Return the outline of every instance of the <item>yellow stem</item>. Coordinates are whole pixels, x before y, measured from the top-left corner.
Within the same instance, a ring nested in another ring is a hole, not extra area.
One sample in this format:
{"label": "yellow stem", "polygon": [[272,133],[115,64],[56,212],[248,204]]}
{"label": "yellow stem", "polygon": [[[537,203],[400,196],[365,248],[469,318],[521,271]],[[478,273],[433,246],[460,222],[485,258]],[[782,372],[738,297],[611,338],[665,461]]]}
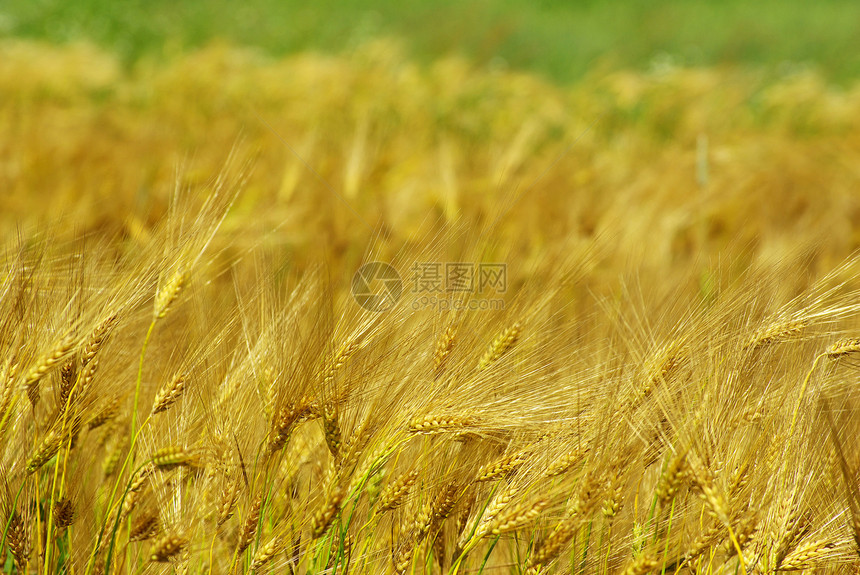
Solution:
{"label": "yellow stem", "polygon": [[740,566],[742,575],[747,575],[746,567],[745,564],[741,549],[732,529],[730,524],[727,521],[726,525],[729,535],[731,541],[738,555],[739,561]]}
{"label": "yellow stem", "polygon": [[153,331],[157,320],[155,317],[150,324],[142,347],[139,362],[139,368],[136,383],[135,394],[131,425],[131,437],[135,437],[136,428],[136,421],[140,390],[142,379],[142,373],[145,353]]}

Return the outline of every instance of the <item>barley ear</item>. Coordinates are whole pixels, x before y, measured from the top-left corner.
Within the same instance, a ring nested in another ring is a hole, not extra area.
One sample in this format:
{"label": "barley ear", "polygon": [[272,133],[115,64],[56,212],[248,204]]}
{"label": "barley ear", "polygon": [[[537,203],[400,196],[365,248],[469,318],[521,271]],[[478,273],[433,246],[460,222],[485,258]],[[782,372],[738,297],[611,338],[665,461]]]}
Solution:
{"label": "barley ear", "polygon": [[30,552],[30,545],[29,536],[24,523],[20,516],[17,512],[13,512],[8,522],[8,528],[7,537],[8,547],[13,559],[14,565],[19,573],[25,572],[29,560]]}
{"label": "barley ear", "polygon": [[158,540],[153,547],[150,559],[154,562],[167,562],[173,557],[177,555],[188,543],[187,539],[180,535],[173,533],[168,533]]}
{"label": "barley ear", "polygon": [[160,388],[155,397],[151,413],[154,415],[165,411],[177,401],[181,398],[185,387],[186,377],[184,373],[180,373],[167,383]]}
{"label": "barley ear", "polygon": [[182,447],[178,446],[168,446],[155,451],[151,458],[152,463],[158,468],[164,470],[170,470],[182,466],[193,465],[196,459],[189,451]]}
{"label": "barley ear", "polygon": [[237,547],[239,553],[244,552],[250,545],[256,535],[261,512],[262,500],[262,496],[258,495],[253,501],[249,510],[245,521],[241,530]]}
{"label": "barley ear", "polygon": [[255,553],[251,563],[250,571],[255,572],[262,567],[283,550],[284,546],[281,537],[276,536],[265,544],[260,546]]}
{"label": "barley ear", "polygon": [[161,319],[166,316],[171,306],[183,288],[186,280],[184,269],[180,268],[175,271],[163,285],[158,288],[154,302],[154,319]]}
{"label": "barley ear", "polygon": [[495,338],[484,354],[480,359],[477,367],[478,371],[483,371],[500,358],[514,346],[518,339],[521,331],[521,325],[518,321],[505,330]]}
{"label": "barley ear", "polygon": [[391,510],[401,505],[409,491],[416,481],[419,475],[417,471],[412,471],[399,476],[387,485],[380,495],[378,503],[380,512]]}
{"label": "barley ear", "polygon": [[117,314],[112,314],[98,325],[90,335],[84,346],[83,352],[81,357],[82,365],[86,366],[95,356],[103,346],[110,333],[116,324],[118,319]]}
{"label": "barley ear", "polygon": [[860,352],[860,338],[848,338],[836,342],[829,347],[825,353],[829,359],[834,360],[838,359]]}
{"label": "barley ear", "polygon": [[26,387],[28,398],[34,406],[38,403],[39,397],[39,388],[42,378],[48,371],[53,366],[69,353],[75,343],[75,338],[73,334],[69,332],[61,341],[56,344],[50,352],[39,359],[26,376],[24,385]]}
{"label": "barley ear", "polygon": [[341,446],[342,442],[341,437],[341,431],[337,419],[337,413],[334,405],[328,402],[323,408],[323,421],[324,437],[328,448],[332,456],[337,459],[340,455]]}
{"label": "barley ear", "polygon": [[75,515],[74,503],[67,497],[62,497],[54,503],[54,516],[56,520],[56,527],[61,530],[70,526],[74,523]]}
{"label": "barley ear", "polygon": [[328,494],[326,501],[323,505],[316,513],[313,518],[312,527],[312,535],[315,540],[321,537],[328,529],[339,511],[345,495],[341,489],[335,489]]}
{"label": "barley ear", "polygon": [[436,343],[434,354],[434,378],[439,379],[444,371],[447,360],[454,346],[456,336],[456,332],[453,325],[449,325]]}

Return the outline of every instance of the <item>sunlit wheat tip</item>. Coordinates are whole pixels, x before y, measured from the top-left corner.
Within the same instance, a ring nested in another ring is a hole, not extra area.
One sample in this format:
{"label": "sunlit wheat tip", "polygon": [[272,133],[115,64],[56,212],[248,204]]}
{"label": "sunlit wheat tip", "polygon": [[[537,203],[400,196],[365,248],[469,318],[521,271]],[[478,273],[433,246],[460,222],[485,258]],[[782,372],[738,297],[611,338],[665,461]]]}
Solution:
{"label": "sunlit wheat tip", "polygon": [[622,484],[618,484],[613,486],[610,491],[609,496],[605,499],[601,508],[601,513],[608,519],[613,519],[619,512],[622,506]]}
{"label": "sunlit wheat tip", "polygon": [[378,504],[380,512],[384,512],[393,509],[401,505],[409,491],[416,481],[419,475],[418,471],[412,471],[399,476],[386,486],[380,495]]}
{"label": "sunlit wheat tip", "polygon": [[186,377],[184,373],[180,373],[167,383],[160,388],[157,393],[153,402],[152,413],[154,415],[165,411],[177,401],[181,398],[185,387]]}
{"label": "sunlit wheat tip", "polygon": [[827,349],[826,354],[829,359],[835,360],[855,353],[860,352],[860,338],[850,338],[838,341],[833,344]]}
{"label": "sunlit wheat tip", "polygon": [[807,322],[801,319],[791,319],[773,323],[760,328],[750,336],[744,345],[744,349],[755,350],[768,345],[796,338],[802,333],[803,329],[807,326]]}
{"label": "sunlit wheat tip", "polygon": [[1,434],[7,421],[7,416],[15,387],[15,376],[17,372],[17,363],[6,362],[0,369],[0,432]]}
{"label": "sunlit wheat tip", "polygon": [[312,534],[314,539],[321,537],[328,529],[339,511],[344,498],[343,490],[335,489],[328,496],[321,509],[316,512],[313,518],[312,525]]}
{"label": "sunlit wheat tip", "polygon": [[396,575],[405,575],[412,561],[412,557],[414,550],[414,542],[409,540],[403,542],[392,557],[392,566]]}
{"label": "sunlit wheat tip", "polygon": [[655,570],[659,564],[657,559],[654,555],[644,554],[631,563],[622,573],[622,575],[645,575]]}
{"label": "sunlit wheat tip", "polygon": [[333,457],[337,457],[340,455],[341,441],[341,433],[337,418],[337,414],[335,408],[332,404],[328,403],[323,408],[323,419],[324,437],[328,448]]}
{"label": "sunlit wheat tip", "polygon": [[585,444],[580,447],[576,448],[565,453],[549,464],[544,473],[546,477],[554,477],[565,473],[583,460],[590,450],[589,444]]}
{"label": "sunlit wheat tip", "polygon": [[643,379],[635,391],[633,398],[634,406],[648,397],[659,383],[670,380],[686,360],[686,351],[679,340],[672,340],[658,348],[643,362]]}
{"label": "sunlit wheat tip", "polygon": [[232,481],[227,481],[221,495],[218,511],[218,516],[217,525],[220,527],[233,515],[238,499],[242,483],[238,477]]}
{"label": "sunlit wheat tip", "polygon": [[727,540],[724,544],[728,556],[734,556],[738,553],[733,543],[737,542],[738,546],[743,550],[751,541],[756,534],[758,530],[760,519],[757,512],[748,512],[743,515],[734,527],[735,542]]}
{"label": "sunlit wheat tip", "polygon": [[30,402],[34,405],[38,402],[39,396],[39,387],[42,377],[71,350],[74,345],[76,340],[73,334],[69,333],[63,339],[59,341],[49,353],[39,359],[27,374],[24,382]]}
{"label": "sunlit wheat tip", "polygon": [[434,352],[434,376],[437,380],[444,370],[448,358],[453,348],[456,336],[456,332],[453,326],[449,325],[445,330],[440,338],[437,340]]}
{"label": "sunlit wheat tip", "polygon": [[495,338],[479,361],[477,369],[481,371],[485,369],[500,358],[514,346],[518,339],[521,331],[521,324],[518,322],[507,328]]}
{"label": "sunlit wheat tip", "polygon": [[474,418],[456,415],[440,415],[427,416],[415,419],[410,422],[409,431],[414,433],[431,434],[459,431],[475,424]]}
{"label": "sunlit wheat tip", "polygon": [[360,347],[359,342],[355,340],[343,344],[329,361],[327,361],[323,369],[321,378],[324,390],[329,388],[337,373]]}
{"label": "sunlit wheat tip", "polygon": [[530,454],[529,450],[524,450],[506,456],[496,461],[488,463],[480,468],[475,478],[476,482],[490,481],[504,476],[514,471],[527,462]]}
{"label": "sunlit wheat tip", "polygon": [[[475,530],[476,536],[481,537],[491,532],[492,528],[496,525],[497,519],[503,510],[509,506],[522,489],[521,485],[515,483],[511,483],[502,487],[493,498],[483,511],[480,518],[480,522]],[[464,534],[468,533],[468,528]]]}
{"label": "sunlit wheat tip", "polygon": [[73,404],[89,390],[99,366],[99,358],[93,358],[90,362],[83,366],[78,375],[74,384],[68,389],[62,387],[59,407],[60,413],[64,412],[67,406]]}
{"label": "sunlit wheat tip", "polygon": [[538,573],[541,566],[555,559],[573,537],[576,530],[577,523],[572,518],[563,518],[555,527],[550,535],[545,538],[541,544],[537,546],[530,556],[527,567],[527,573]]}
{"label": "sunlit wheat tip", "polygon": [[774,542],[774,548],[772,554],[772,563],[777,569],[787,555],[793,551],[799,541],[808,535],[812,528],[811,519],[808,513],[799,511],[796,506],[792,495],[788,495],[781,498],[777,507],[776,517],[780,520],[773,522],[767,536]]}
{"label": "sunlit wheat tip", "polygon": [[720,523],[715,523],[701,531],[692,544],[689,545],[684,555],[684,561],[689,562],[693,561],[709,549],[719,544],[727,535],[727,531],[724,525]]}
{"label": "sunlit wheat tip", "polygon": [[698,470],[696,479],[698,488],[701,490],[700,497],[708,506],[713,515],[721,522],[725,525],[729,523],[728,509],[724,498],[719,491],[714,482],[711,472],[708,470]]}
{"label": "sunlit wheat tip", "polygon": [[151,473],[151,467],[147,465],[137,472],[130,481],[123,503],[121,511],[121,517],[124,518],[128,516],[134,508]]}
{"label": "sunlit wheat tip", "polygon": [[786,557],[779,567],[779,571],[793,571],[813,569],[821,565],[828,556],[833,554],[833,550],[836,546],[833,542],[823,539],[819,539],[800,546]]}
{"label": "sunlit wheat tip", "polygon": [[[519,530],[535,522],[549,505],[549,499],[542,497],[535,500],[527,501],[507,508],[494,519],[484,530],[493,535],[499,535]],[[483,536],[484,534],[476,534],[476,536]]]}
{"label": "sunlit wheat tip", "polygon": [[265,544],[259,547],[253,557],[250,569],[253,573],[265,565],[279,553],[284,549],[283,540],[277,536]]}
{"label": "sunlit wheat tip", "polygon": [[192,465],[196,458],[188,451],[184,448],[179,446],[168,446],[158,450],[152,454],[151,459],[152,463],[158,468],[164,470],[169,470],[181,466]]}
{"label": "sunlit wheat tip", "polygon": [[164,284],[157,290],[154,302],[154,319],[163,319],[169,311],[170,307],[181,291],[184,285],[186,278],[184,271],[180,268],[174,272]]}
{"label": "sunlit wheat tip", "polygon": [[291,402],[281,407],[275,420],[272,430],[270,431],[267,449],[268,453],[272,454],[280,450],[286,443],[296,423],[309,414],[314,404],[312,398],[303,395],[298,402],[294,403]]}
{"label": "sunlit wheat tip", "polygon": [[673,458],[660,481],[657,490],[657,502],[660,507],[664,507],[676,496],[686,469],[686,455],[680,455]]}
{"label": "sunlit wheat tip", "polygon": [[87,365],[95,356],[102,347],[116,323],[118,319],[117,315],[113,314],[101,322],[93,331],[90,335],[85,344],[81,358],[82,365]]}
{"label": "sunlit wheat tip", "polygon": [[261,509],[263,500],[261,495],[257,495],[251,504],[241,530],[237,546],[239,554],[249,547],[256,535],[260,518]]}
{"label": "sunlit wheat tip", "polygon": [[28,473],[32,473],[36,471],[51,459],[57,452],[61,444],[61,435],[54,430],[50,430],[40,443],[38,447],[28,460],[26,467]]}

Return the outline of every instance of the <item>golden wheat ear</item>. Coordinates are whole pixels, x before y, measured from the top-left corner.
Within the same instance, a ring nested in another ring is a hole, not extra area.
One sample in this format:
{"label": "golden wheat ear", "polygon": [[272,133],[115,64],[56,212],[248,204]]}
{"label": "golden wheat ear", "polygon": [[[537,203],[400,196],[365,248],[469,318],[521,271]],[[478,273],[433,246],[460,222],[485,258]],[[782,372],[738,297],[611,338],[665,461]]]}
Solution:
{"label": "golden wheat ear", "polygon": [[175,533],[168,533],[163,536],[153,545],[150,558],[154,562],[168,562],[185,548],[188,543],[188,539],[182,535]]}
{"label": "golden wheat ear", "polygon": [[482,371],[488,368],[510,350],[515,345],[519,338],[522,328],[521,323],[517,322],[512,325],[501,332],[493,341],[478,362],[477,370]]}

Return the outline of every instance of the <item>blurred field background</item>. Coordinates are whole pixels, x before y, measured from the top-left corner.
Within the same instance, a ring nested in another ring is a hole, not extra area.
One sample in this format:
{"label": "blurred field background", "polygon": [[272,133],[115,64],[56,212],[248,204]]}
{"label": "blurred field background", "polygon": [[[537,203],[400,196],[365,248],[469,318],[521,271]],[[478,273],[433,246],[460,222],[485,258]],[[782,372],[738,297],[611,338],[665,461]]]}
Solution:
{"label": "blurred field background", "polygon": [[740,2],[491,2],[318,3],[312,8],[296,2],[205,3],[10,2],[0,7],[0,119],[0,229],[6,236],[34,224],[63,218],[79,234],[103,228],[141,239],[165,210],[176,183],[203,188],[223,167],[231,148],[238,161],[253,164],[234,222],[247,242],[266,242],[286,251],[293,265],[348,255],[354,264],[379,228],[395,246],[446,221],[488,225],[516,195],[517,226],[530,222],[517,241],[522,254],[534,254],[560,237],[611,237],[617,258],[661,267],[719,258],[778,258],[816,246],[810,264],[824,270],[857,247],[860,88],[855,80],[860,64],[852,33],[860,20],[860,6],[847,2],[768,2],[753,6]]}

